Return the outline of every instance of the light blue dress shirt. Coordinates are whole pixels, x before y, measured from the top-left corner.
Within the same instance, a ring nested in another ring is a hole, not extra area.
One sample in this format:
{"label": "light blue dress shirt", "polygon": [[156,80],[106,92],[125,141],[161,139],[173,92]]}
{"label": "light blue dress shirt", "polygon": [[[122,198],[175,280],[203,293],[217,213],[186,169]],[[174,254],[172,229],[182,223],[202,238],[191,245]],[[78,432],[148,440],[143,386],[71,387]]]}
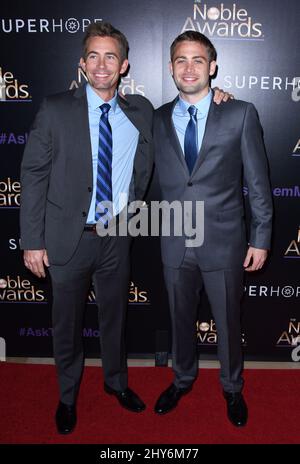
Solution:
{"label": "light blue dress shirt", "polygon": [[[188,109],[191,104],[184,100],[180,96],[174,108],[172,116],[173,123],[184,155],[184,140],[186,128],[188,124],[190,119],[190,115]],[[199,152],[201,147],[205,130],[206,122],[211,101],[212,97],[212,92],[209,88],[209,93],[202,99],[196,103],[192,104],[197,108],[197,147]]]}
{"label": "light blue dress shirt", "polygon": [[128,196],[130,182],[132,177],[134,158],[137,147],[139,132],[121,109],[117,102],[117,91],[112,99],[105,103],[96,93],[88,83],[86,87],[90,136],[92,151],[93,179],[93,193],[87,220],[87,223],[95,223],[95,211],[97,169],[99,136],[99,121],[102,113],[99,107],[103,104],[107,103],[111,105],[108,115],[108,119],[111,126],[113,142],[112,153],[112,187],[113,209],[114,215],[117,215],[123,208],[127,202],[124,198],[120,203],[120,196],[122,192]]}

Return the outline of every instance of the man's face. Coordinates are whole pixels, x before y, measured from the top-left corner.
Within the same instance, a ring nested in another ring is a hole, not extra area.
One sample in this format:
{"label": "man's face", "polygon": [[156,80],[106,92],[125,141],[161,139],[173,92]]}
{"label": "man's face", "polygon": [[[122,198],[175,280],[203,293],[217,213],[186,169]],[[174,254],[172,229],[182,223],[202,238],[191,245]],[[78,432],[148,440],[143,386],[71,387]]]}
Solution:
{"label": "man's face", "polygon": [[209,86],[209,77],[215,73],[216,65],[216,61],[209,62],[206,47],[200,43],[195,41],[182,41],[177,44],[170,67],[170,71],[172,75],[176,85],[180,92],[183,98],[186,97],[190,98],[193,97],[196,99],[201,98],[207,94]]}
{"label": "man's face", "polygon": [[89,82],[98,95],[105,99],[106,96],[108,100],[113,94],[118,84],[119,76],[126,71],[128,64],[128,60],[126,59],[122,61],[118,41],[111,37],[92,37],[88,40],[87,47],[87,51],[85,59],[81,58],[80,63],[82,68],[86,74]]}

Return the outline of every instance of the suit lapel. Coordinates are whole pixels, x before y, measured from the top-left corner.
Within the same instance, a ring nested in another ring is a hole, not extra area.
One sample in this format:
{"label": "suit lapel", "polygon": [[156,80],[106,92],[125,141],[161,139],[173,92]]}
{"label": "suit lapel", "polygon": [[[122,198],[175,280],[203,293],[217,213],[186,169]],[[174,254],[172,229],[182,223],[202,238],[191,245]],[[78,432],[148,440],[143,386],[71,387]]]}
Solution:
{"label": "suit lapel", "polygon": [[217,131],[221,114],[221,105],[215,104],[212,99],[210,106],[207,118],[204,135],[202,143],[199,154],[196,161],[194,168],[192,172],[192,177],[196,171],[200,168],[208,153],[209,149],[210,143],[214,141]]}
{"label": "suit lapel", "polygon": [[[221,106],[214,103],[212,98],[206,123],[204,135],[201,147],[193,170],[191,176],[200,168],[206,156],[207,156],[210,143],[215,139],[215,135],[218,127],[221,113]],[[175,99],[164,107],[163,119],[166,129],[166,133],[180,163],[188,177],[190,176],[183,152],[172,120],[172,116],[173,110],[178,100],[178,96]]]}
{"label": "suit lapel", "polygon": [[130,104],[128,100],[118,93],[117,97],[117,101],[120,107],[125,114],[132,123],[138,130],[140,134],[148,141],[151,141],[152,137],[151,131],[145,121],[143,117],[142,112],[139,108],[132,104]]}
{"label": "suit lapel", "polygon": [[165,125],[167,137],[168,137],[169,141],[172,146],[183,169],[184,169],[185,173],[188,177],[190,176],[183,152],[177,135],[176,130],[173,123],[172,116],[174,108],[178,100],[177,96],[173,101],[168,104],[164,106],[162,117]]}
{"label": "suit lapel", "polygon": [[[93,181],[92,152],[90,134],[88,111],[88,106],[86,94],[86,85],[78,88],[74,93],[74,98],[72,106],[72,114],[69,116],[73,119],[74,132],[73,132],[76,142],[72,156],[78,157],[79,167],[83,161],[87,168],[79,174],[86,176],[90,186]],[[84,154],[84,160],[82,158]]]}
{"label": "suit lapel", "polygon": [[129,201],[143,198],[152,171],[153,161],[152,146],[153,142],[152,139],[151,124],[144,119],[143,115],[142,104],[141,107],[137,107],[133,102],[119,94],[117,96],[117,102],[124,113],[139,132],[139,137],[134,159],[134,166],[133,173],[129,189]]}

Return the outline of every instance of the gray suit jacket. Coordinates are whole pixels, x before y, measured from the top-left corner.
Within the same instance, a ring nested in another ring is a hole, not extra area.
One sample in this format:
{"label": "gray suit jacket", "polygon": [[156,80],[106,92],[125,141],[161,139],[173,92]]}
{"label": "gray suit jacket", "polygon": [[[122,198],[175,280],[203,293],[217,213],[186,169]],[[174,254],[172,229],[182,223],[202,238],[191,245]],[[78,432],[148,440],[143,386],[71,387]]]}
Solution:
{"label": "gray suit jacket", "polygon": [[[64,264],[71,258],[78,244],[86,222],[92,195],[93,178],[91,149],[86,92],[85,86],[76,89],[48,97],[44,100],[33,124],[25,150],[21,168],[21,184],[22,188],[20,220],[22,249],[47,249],[51,264]],[[133,177],[130,190],[131,196],[130,201],[136,199],[141,200],[145,195],[152,171],[153,165],[152,121],[153,107],[147,99],[138,95],[126,95],[126,99],[118,96],[118,103],[124,112],[140,133],[134,161]]]}
{"label": "gray suit jacket", "polygon": [[[251,228],[249,236],[250,246],[266,249],[270,247],[272,215],[272,201],[269,183],[267,162],[262,135],[262,131],[255,108],[251,103],[235,100],[218,105],[211,103],[202,144],[199,155],[191,175],[190,176],[172,120],[172,112],[177,99],[159,108],[154,114],[154,132],[155,162],[163,198],[169,202],[176,200],[183,202],[187,200],[204,200],[204,244],[194,249],[202,269],[208,271],[240,266],[245,258],[247,243],[245,226],[242,187],[243,173],[248,184],[251,213]],[[184,257],[186,236],[162,237],[161,242],[163,263],[168,266],[178,268]]]}

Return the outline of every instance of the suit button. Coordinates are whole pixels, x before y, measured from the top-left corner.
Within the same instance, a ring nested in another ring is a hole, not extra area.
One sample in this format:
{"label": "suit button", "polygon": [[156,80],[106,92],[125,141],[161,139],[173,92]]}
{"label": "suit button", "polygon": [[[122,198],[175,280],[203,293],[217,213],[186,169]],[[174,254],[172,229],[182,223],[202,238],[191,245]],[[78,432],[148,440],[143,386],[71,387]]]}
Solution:
{"label": "suit button", "polygon": [[87,216],[86,212],[82,212],[82,216],[85,217]]}
{"label": "suit button", "polygon": [[189,183],[186,185],[191,186],[193,185],[193,182],[187,182]]}
{"label": "suit button", "polygon": [[92,192],[92,187],[88,187],[88,192]]}

